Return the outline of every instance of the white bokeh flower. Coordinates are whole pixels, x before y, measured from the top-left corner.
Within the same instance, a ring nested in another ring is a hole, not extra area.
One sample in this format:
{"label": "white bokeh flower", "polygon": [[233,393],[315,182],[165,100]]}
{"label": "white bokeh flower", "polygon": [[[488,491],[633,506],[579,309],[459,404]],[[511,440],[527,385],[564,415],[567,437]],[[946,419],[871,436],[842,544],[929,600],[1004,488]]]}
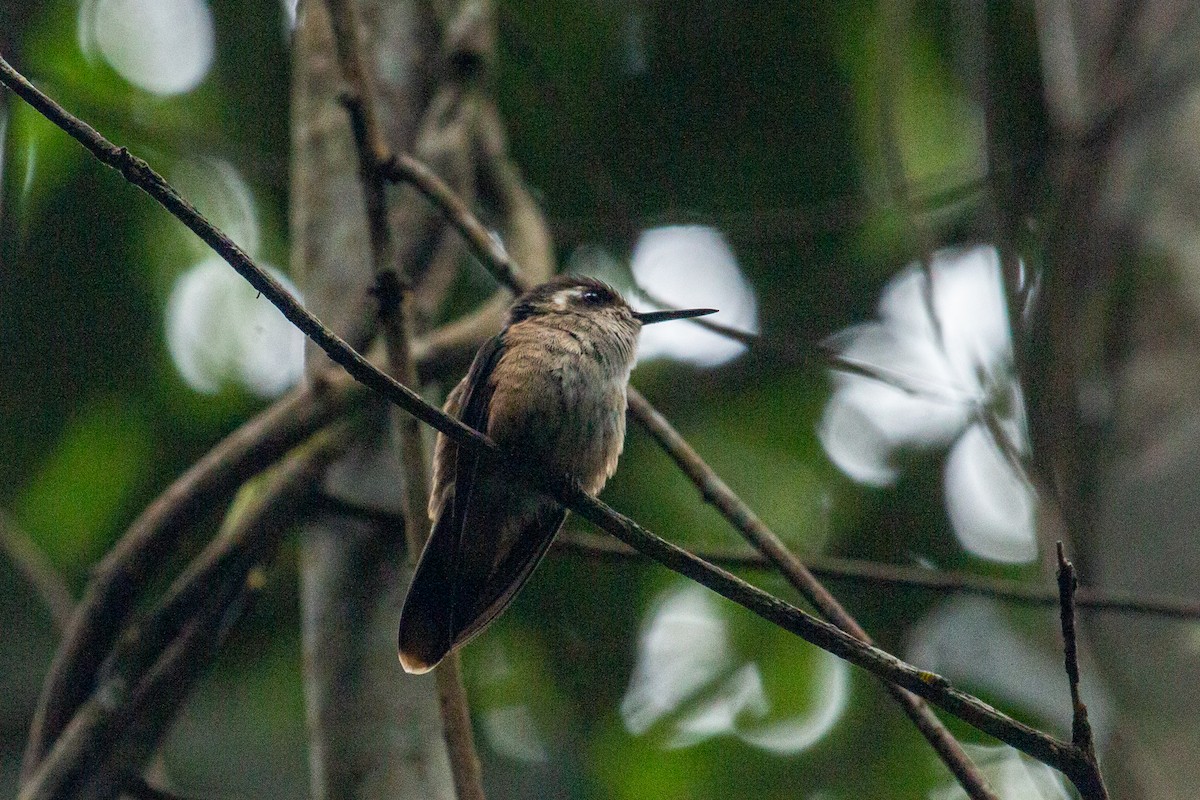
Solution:
{"label": "white bokeh flower", "polygon": [[834,336],[828,344],[847,368],[834,371],[834,393],[819,425],[818,435],[830,459],[851,478],[876,487],[892,484],[898,476],[898,455],[905,450],[949,447],[944,480],[948,515],[960,542],[971,553],[990,560],[1017,564],[1035,558],[1034,494],[1020,464],[1029,451],[1023,397],[1012,367],[1012,337],[1005,306],[999,256],[990,245],[970,248],[941,250],[934,254],[928,272],[913,264],[888,284],[879,305],[879,320],[856,325]]}
{"label": "white bokeh flower", "polygon": [[[187,384],[198,393],[214,394],[230,383],[265,399],[278,396],[301,380],[304,368],[304,335],[235,271],[196,240],[188,239],[200,259],[176,275],[165,311],[167,347],[173,363]],[[225,232],[252,257],[259,258],[263,238],[251,188],[232,164],[218,159],[200,158],[182,161],[173,168],[173,181],[207,218]],[[302,301],[298,289],[278,270],[264,263],[264,268],[291,294]]]}
{"label": "white bokeh flower", "polygon": [[799,753],[824,738],[844,713],[851,693],[849,664],[828,653],[817,651],[809,674],[810,688],[807,699],[771,697],[758,662],[740,660],[717,597],[696,584],[687,583],[663,595],[649,616],[641,635],[637,662],[619,709],[627,730],[638,736],[658,730],[667,749],[687,748],[717,736],[731,736],[752,747],[780,755]]}
{"label": "white bokeh flower", "polygon": [[[971,761],[975,763],[999,798],[1003,800],[1068,800],[1072,795],[1064,784],[1062,776],[1047,765],[1038,762],[1006,745],[979,745],[966,743],[963,747]],[[928,800],[967,800],[967,792],[950,777],[943,786],[927,793]]]}
{"label": "white bokeh flower", "polygon": [[[214,257],[195,265],[180,276],[171,291],[166,310],[166,335],[169,352],[178,371],[191,388],[205,394],[216,394],[226,383],[234,383],[263,398],[275,398],[302,379],[304,360],[304,335],[284,318],[281,312],[224,262]],[[276,269],[266,265],[266,270],[292,294],[299,297],[299,291]]]}
{"label": "white bokeh flower", "polygon": [[[754,334],[758,332],[757,300],[754,291],[742,273],[729,243],[716,228],[698,225],[670,225],[643,231],[635,247],[631,261],[631,270],[637,289],[628,297],[638,311],[647,311],[657,307],[654,301],[662,301],[679,308],[710,307],[719,309],[709,320]],[[680,322],[648,327],[641,333],[638,354],[640,360],[668,357],[703,367],[715,367],[745,353],[746,345],[692,323]]]}
{"label": "white bokeh flower", "polygon": [[78,14],[78,37],[81,50],[91,59],[98,51],[114,70],[131,84],[156,95],[169,96],[188,92],[196,88],[211,70],[216,50],[214,18],[205,0],[82,0]]}

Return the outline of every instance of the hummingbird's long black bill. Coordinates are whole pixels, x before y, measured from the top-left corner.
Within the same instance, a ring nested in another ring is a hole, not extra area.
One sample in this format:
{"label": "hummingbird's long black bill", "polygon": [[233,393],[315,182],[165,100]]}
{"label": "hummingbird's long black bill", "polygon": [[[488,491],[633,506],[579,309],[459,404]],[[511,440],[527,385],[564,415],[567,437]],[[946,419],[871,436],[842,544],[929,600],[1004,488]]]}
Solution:
{"label": "hummingbird's long black bill", "polygon": [[634,312],[634,317],[644,325],[652,324],[666,321],[699,317],[716,313],[718,309],[680,309],[678,310],[666,310],[650,312]]}

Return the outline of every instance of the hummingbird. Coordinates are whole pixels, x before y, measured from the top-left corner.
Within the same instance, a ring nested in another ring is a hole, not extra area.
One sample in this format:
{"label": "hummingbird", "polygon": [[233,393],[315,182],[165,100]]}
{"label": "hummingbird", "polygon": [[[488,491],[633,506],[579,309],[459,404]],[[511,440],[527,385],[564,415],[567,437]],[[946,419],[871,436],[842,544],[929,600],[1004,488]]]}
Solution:
{"label": "hummingbird", "polygon": [[[589,277],[561,276],[523,293],[511,306],[503,330],[480,348],[467,374],[449,394],[443,411],[493,439],[503,459],[529,475],[569,479],[590,495],[597,495],[614,471],[623,447],[628,380],[635,360],[638,335],[643,325],[712,314],[713,308],[635,312],[613,287]],[[398,631],[399,661],[407,673],[425,673],[433,668],[450,652],[477,635],[508,606],[538,564],[568,514],[562,506],[496,467],[498,459],[461,447],[441,433],[435,444],[433,485],[428,510],[433,526],[405,600]]]}

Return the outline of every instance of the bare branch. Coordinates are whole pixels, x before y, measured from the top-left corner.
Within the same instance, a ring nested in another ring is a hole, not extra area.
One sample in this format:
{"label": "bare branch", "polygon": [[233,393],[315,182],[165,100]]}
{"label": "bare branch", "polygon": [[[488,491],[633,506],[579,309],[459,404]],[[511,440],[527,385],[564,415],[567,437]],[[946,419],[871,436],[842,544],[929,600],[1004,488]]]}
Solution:
{"label": "bare branch", "polygon": [[443,733],[450,758],[455,787],[459,800],[483,800],[482,771],[475,744],[470,714],[470,708],[461,669],[461,659],[459,653],[452,653],[439,664],[434,675],[442,708]]}
{"label": "bare branch", "polygon": [[502,284],[519,293],[525,286],[519,269],[509,255],[500,241],[487,230],[454,193],[452,189],[425,165],[409,155],[397,154],[380,167],[390,181],[408,183],[415,187],[444,214],[465,239],[480,260]]}
{"label": "bare branch", "polygon": [[[455,223],[461,239],[489,247],[492,255],[503,254],[512,269],[518,261],[522,266],[521,285],[538,283],[549,279],[556,271],[553,245],[547,223],[509,154],[499,114],[490,102],[482,101],[474,130],[475,148],[479,165],[481,193],[492,202],[502,217],[507,248],[499,245],[469,210],[469,205],[431,171],[415,160],[409,165],[408,180],[445,216]],[[500,330],[516,289],[514,284],[509,284],[472,313],[459,318],[414,344],[414,355],[443,365],[461,374],[480,345]]]}
{"label": "bare branch", "polygon": [[[774,532],[746,505],[667,421],[641,394],[631,387],[629,391],[629,406],[633,415],[699,489],[704,499],[718,509],[721,513],[755,549],[762,553],[819,612],[823,617],[861,641],[871,644],[871,637],[814,576]],[[982,775],[944,725],[918,697],[886,681],[885,688],[935,750],[971,798],[996,798]]]}
{"label": "bare branch", "polygon": [[324,325],[277,281],[254,262],[240,247],[214,226],[143,160],[107,140],[91,127],[68,112],[35,87],[0,56],[0,81],[91,152],[97,159],[121,173],[127,181],[142,189],[195,233],[257,290],[279,309],[282,314],[358,381],[441,432],[467,438],[485,446],[490,442],[486,437],[424,403],[418,394],[376,368],[362,355]]}
{"label": "bare branch", "polygon": [[1086,772],[1087,778],[1083,783],[1076,783],[1084,800],[1107,800],[1108,794],[1096,758],[1095,746],[1086,706],[1080,697],[1080,674],[1076,628],[1074,596],[1077,585],[1077,577],[1073,564],[1066,559],[1064,544],[1060,541],[1055,544],[1058,568],[1057,576],[1060,598],[1060,614],[1064,648],[1064,658],[1073,710],[1072,721],[1072,741],[1076,749],[1081,752],[1090,769]]}
{"label": "bare branch", "polygon": [[[370,72],[364,67],[354,0],[328,0],[337,48],[344,76],[358,96],[348,106],[360,160],[376,276],[383,279],[392,267],[393,250],[384,197],[385,182],[381,168],[392,160],[377,113]],[[470,720],[470,712],[457,654],[438,670],[437,681],[443,719],[443,732],[447,746],[453,778],[459,800],[484,800],[482,777]],[[430,490],[428,462],[419,424],[413,416],[405,414],[393,420],[399,443],[403,475],[405,534],[410,562],[415,562],[429,535],[429,522],[426,512]],[[410,310],[413,304],[406,274],[398,280],[401,296],[393,306],[384,308],[383,329],[391,374],[407,385],[417,385],[417,374],[410,345],[413,340]]]}

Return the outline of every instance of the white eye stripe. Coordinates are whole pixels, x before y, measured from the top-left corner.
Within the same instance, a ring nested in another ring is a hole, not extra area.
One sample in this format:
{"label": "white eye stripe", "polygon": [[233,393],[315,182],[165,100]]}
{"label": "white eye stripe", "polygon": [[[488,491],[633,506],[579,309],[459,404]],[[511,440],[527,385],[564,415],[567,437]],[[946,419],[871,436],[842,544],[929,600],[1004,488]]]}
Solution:
{"label": "white eye stripe", "polygon": [[571,300],[580,298],[580,290],[576,289],[565,289],[555,293],[552,303],[555,308],[559,310],[565,310],[571,304]]}

